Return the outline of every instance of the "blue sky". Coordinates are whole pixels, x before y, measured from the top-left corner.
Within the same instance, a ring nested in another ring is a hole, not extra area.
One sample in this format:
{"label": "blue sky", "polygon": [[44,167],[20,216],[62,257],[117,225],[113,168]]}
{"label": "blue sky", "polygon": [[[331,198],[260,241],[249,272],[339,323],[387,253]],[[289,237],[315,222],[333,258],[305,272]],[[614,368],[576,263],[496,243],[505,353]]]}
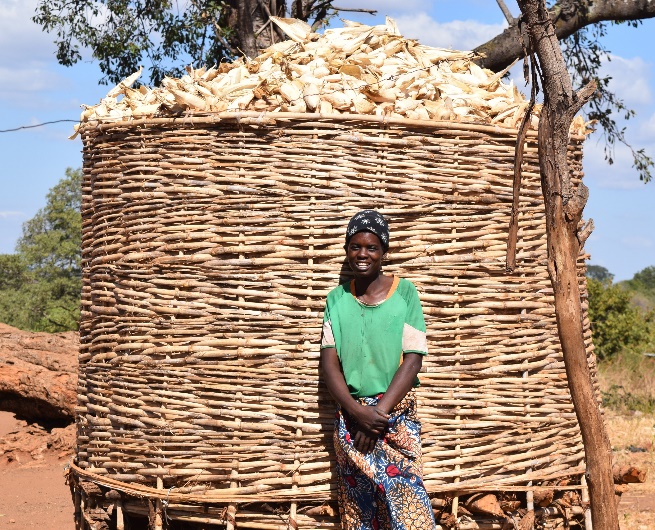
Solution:
{"label": "blue sky", "polygon": [[[99,69],[90,59],[68,69],[57,64],[51,38],[30,21],[37,0],[0,0],[0,130],[58,119],[78,119],[81,103],[96,104],[109,88],[98,85]],[[634,273],[655,262],[655,182],[645,186],[631,167],[630,152],[624,147],[617,148],[613,167],[604,162],[602,141],[593,136],[588,139],[585,149],[585,179],[591,193],[585,216],[594,218],[596,229],[587,242],[587,249],[592,255],[591,262],[607,267],[619,280],[631,278]],[[66,140],[73,130],[71,122],[39,128],[0,134],[0,156],[3,162],[0,171],[0,253],[12,253],[24,223],[44,204],[47,191],[59,181],[67,167],[81,167],[81,140]],[[498,33],[504,26],[504,18],[494,0],[339,0],[338,6],[378,9],[378,16],[343,13],[345,17],[371,24],[379,23],[386,14],[394,17],[402,33],[429,45],[466,49],[472,48]],[[613,88],[638,115],[629,123],[627,137],[637,147],[645,147],[655,158],[655,82],[653,69],[655,58],[655,19],[634,30],[624,25],[611,27],[605,42],[612,53],[612,60],[604,66],[613,77]],[[507,2],[514,14],[518,14],[517,5]]]}

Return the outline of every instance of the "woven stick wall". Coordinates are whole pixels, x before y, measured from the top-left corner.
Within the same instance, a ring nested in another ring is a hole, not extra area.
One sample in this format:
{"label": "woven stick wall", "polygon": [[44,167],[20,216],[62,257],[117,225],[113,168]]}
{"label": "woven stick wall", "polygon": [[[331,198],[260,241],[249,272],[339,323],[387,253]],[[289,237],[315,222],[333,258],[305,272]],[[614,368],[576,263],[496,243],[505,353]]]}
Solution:
{"label": "woven stick wall", "polygon": [[[515,130],[461,123],[378,119],[374,116],[275,115],[275,121],[244,113],[124,122],[84,127],[83,244],[84,279],[79,390],[78,475],[135,495],[166,498],[173,516],[175,503],[291,502],[292,518],[300,528],[338,525],[337,517],[302,508],[334,498],[331,468],[334,404],[319,381],[318,362],[322,311],[326,293],[348,275],[342,246],[346,220],[359,209],[376,208],[389,217],[392,239],[386,272],[412,279],[419,291],[427,321],[430,355],[425,359],[419,394],[426,488],[434,497],[459,492],[513,490],[582,473],[583,447],[565,379],[546,267],[545,227],[535,137],[531,132],[526,149],[516,272],[505,275],[504,262],[510,206]],[[236,509],[237,527],[280,528],[280,517],[250,508]],[[581,178],[582,137],[572,137],[569,159],[576,178]],[[584,322],[593,366],[588,323]],[[580,286],[586,290],[580,260]]]}

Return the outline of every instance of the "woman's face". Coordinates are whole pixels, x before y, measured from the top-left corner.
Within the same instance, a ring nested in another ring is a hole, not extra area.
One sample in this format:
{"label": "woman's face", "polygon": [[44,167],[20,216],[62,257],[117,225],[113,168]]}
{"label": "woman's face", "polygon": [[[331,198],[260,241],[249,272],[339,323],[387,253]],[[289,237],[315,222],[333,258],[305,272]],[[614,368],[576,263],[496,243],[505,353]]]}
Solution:
{"label": "woman's face", "polygon": [[370,232],[358,232],[351,238],[346,247],[346,255],[348,263],[356,278],[375,279],[379,274],[381,269],[384,252],[380,240],[377,235]]}

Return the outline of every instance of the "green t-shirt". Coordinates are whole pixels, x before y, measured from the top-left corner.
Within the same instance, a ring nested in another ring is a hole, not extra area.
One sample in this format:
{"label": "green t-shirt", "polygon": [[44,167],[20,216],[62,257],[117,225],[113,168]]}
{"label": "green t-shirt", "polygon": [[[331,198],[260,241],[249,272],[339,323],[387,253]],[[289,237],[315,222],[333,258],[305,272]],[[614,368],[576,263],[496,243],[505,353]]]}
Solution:
{"label": "green t-shirt", "polygon": [[401,362],[402,353],[427,354],[426,328],[420,301],[415,287],[410,281],[396,277],[386,299],[375,305],[367,305],[358,300],[351,291],[351,283],[345,283],[332,290],[328,295],[324,315],[323,333],[321,348],[336,348],[347,385],[354,397],[374,396],[386,392]]}

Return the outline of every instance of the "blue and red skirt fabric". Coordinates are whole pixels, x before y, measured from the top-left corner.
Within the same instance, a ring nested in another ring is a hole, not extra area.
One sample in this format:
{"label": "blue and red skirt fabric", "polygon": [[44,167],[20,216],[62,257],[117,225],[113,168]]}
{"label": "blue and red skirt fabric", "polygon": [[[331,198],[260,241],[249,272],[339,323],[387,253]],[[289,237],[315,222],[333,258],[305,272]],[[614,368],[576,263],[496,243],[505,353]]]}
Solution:
{"label": "blue and red skirt fabric", "polygon": [[[346,412],[338,408],[335,424],[334,440],[338,481],[338,492],[341,521],[343,530],[434,530],[435,524],[431,504],[422,479],[422,468],[420,434],[421,426],[416,414],[416,397],[412,389],[392,411],[387,430],[379,437],[373,450],[368,455],[356,450],[353,444],[357,428]],[[381,396],[360,398],[360,403],[371,406],[376,405]]]}

